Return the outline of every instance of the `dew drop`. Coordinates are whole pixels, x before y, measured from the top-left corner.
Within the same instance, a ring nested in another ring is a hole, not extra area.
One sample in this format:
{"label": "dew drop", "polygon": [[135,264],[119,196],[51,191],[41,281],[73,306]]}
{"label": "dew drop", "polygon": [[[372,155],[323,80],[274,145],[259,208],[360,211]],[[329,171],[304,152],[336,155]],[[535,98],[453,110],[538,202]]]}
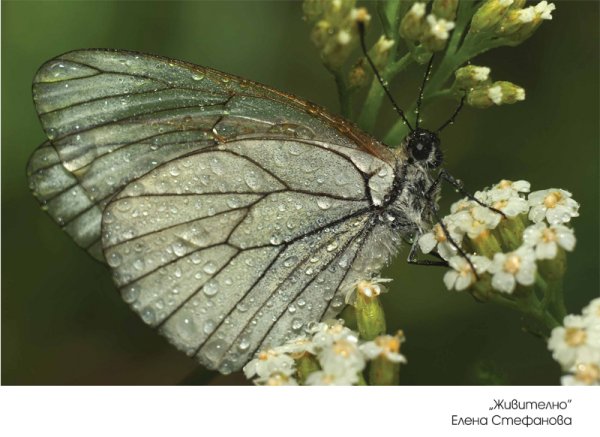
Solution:
{"label": "dew drop", "polygon": [[239,342],[238,347],[241,351],[244,351],[248,349],[250,345],[250,342],[248,338],[244,337],[243,336],[240,340],[240,344]]}
{"label": "dew drop", "polygon": [[259,188],[259,180],[257,175],[256,172],[252,171],[248,171],[244,176],[244,180],[247,186],[251,189],[255,190]]}
{"label": "dew drop", "polygon": [[145,262],[141,259],[137,259],[133,262],[133,266],[136,270],[140,271],[144,269],[145,267]]}
{"label": "dew drop", "polygon": [[317,205],[320,209],[325,210],[329,209],[332,205],[332,203],[330,199],[324,198],[321,198],[317,199]]}
{"label": "dew drop", "polygon": [[294,265],[298,262],[298,258],[295,256],[291,256],[284,260],[283,265],[286,267],[290,267]]}
{"label": "dew drop", "polygon": [[209,334],[214,331],[215,327],[215,323],[211,320],[207,320],[203,325],[203,330],[204,334]]}
{"label": "dew drop", "polygon": [[218,339],[207,344],[204,349],[203,353],[206,359],[212,362],[216,362],[220,356],[222,351],[224,351],[226,347],[226,343],[222,340]]}
{"label": "dew drop", "polygon": [[140,291],[139,287],[135,286],[128,286],[122,293],[122,297],[125,302],[130,304],[134,302],[138,299],[140,292]]}
{"label": "dew drop", "polygon": [[185,255],[186,251],[185,247],[184,246],[181,242],[176,242],[172,246],[174,254],[177,256],[181,256]]}
{"label": "dew drop", "polygon": [[210,274],[211,274],[215,273],[217,269],[217,265],[213,261],[209,261],[205,263],[202,269],[205,273]]}
{"label": "dew drop", "polygon": [[141,316],[142,320],[147,324],[152,324],[155,322],[156,318],[154,310],[150,307],[145,307],[142,311]]}
{"label": "dew drop", "polygon": [[116,252],[112,252],[108,257],[107,261],[109,265],[110,266],[114,268],[119,266],[122,262],[122,258],[120,254]]}
{"label": "dew drop", "polygon": [[203,291],[205,295],[210,296],[214,296],[219,290],[219,285],[217,281],[213,279],[210,279],[203,287]]}
{"label": "dew drop", "polygon": [[295,331],[297,331],[301,329],[303,325],[303,321],[300,319],[297,318],[292,321],[292,329]]}
{"label": "dew drop", "polygon": [[337,296],[332,299],[331,304],[332,308],[339,308],[344,304],[344,300],[342,296]]}

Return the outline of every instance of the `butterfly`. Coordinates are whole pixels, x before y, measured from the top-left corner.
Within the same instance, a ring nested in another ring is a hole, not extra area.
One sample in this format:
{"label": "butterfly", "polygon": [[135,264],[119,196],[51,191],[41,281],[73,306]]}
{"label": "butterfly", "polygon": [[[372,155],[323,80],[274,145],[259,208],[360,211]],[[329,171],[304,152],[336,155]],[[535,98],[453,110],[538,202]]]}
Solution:
{"label": "butterfly", "polygon": [[95,258],[108,265],[122,297],[147,324],[159,330],[172,344],[209,368],[228,373],[239,369],[261,349],[301,335],[310,323],[335,317],[345,305],[345,296],[357,281],[377,274],[398,250],[402,240],[417,236],[431,227],[432,211],[439,189],[432,171],[442,163],[437,134],[423,129],[414,129],[400,148],[391,149],[350,123],[318,106],[261,84],[207,68],[156,56],[120,50],[91,49],[68,52],[42,65],[33,82],[33,100],[47,139],[30,157],[27,176],[34,195],[60,227]]}

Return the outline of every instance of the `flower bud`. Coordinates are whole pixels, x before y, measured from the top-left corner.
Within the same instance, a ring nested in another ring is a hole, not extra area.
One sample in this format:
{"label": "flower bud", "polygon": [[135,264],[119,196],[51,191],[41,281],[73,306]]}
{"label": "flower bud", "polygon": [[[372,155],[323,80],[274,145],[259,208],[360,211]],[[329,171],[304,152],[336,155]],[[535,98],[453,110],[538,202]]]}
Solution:
{"label": "flower bud", "polygon": [[378,295],[382,292],[381,287],[376,281],[368,281],[364,280],[359,282],[356,286],[356,293],[354,305],[356,312],[357,323],[360,336],[365,340],[371,340],[386,332],[386,324],[384,312]]}
{"label": "flower bud", "polygon": [[525,90],[522,88],[510,82],[504,81],[494,82],[494,86],[499,86],[502,94],[501,100],[501,104],[512,104],[521,101],[525,100]]}
{"label": "flower bud", "polygon": [[486,108],[493,105],[512,104],[525,99],[525,93],[524,89],[509,82],[499,81],[486,86],[472,88],[467,94],[467,104],[474,107],[481,108]]}
{"label": "flower bud", "polygon": [[458,0],[434,0],[432,6],[432,13],[436,16],[444,19],[450,21],[454,21],[456,17],[456,13],[458,6]]}
{"label": "flower bud", "polygon": [[489,82],[490,68],[482,66],[469,65],[458,69],[455,73],[455,82],[454,87],[465,90],[484,84]]}
{"label": "flower bud", "polygon": [[471,25],[469,33],[476,33],[484,31],[489,31],[493,30],[513,3],[513,0],[487,0],[475,13],[471,21]]}
{"label": "flower bud", "polygon": [[411,9],[407,12],[401,21],[399,31],[401,37],[409,41],[419,41],[426,31],[427,26],[425,22],[426,3],[421,2],[417,2],[412,5]]}
{"label": "flower bud", "polygon": [[383,35],[382,35],[370,51],[370,54],[373,61],[378,70],[381,70],[386,64],[389,57],[390,51],[394,44],[394,40],[388,39]]}
{"label": "flower bud", "polygon": [[542,1],[536,5],[528,7],[523,9],[519,8],[511,9],[501,21],[497,30],[497,35],[504,37],[507,41],[507,45],[516,46],[530,37],[541,24],[542,20],[552,20],[551,14],[555,9],[555,5],[546,1]]}

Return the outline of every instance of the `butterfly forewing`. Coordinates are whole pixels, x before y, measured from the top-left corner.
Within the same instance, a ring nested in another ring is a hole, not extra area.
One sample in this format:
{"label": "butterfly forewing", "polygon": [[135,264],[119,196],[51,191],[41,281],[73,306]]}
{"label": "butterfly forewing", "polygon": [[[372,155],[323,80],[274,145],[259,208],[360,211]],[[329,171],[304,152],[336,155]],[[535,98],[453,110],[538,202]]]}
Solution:
{"label": "butterfly forewing", "polygon": [[160,329],[171,342],[209,367],[227,371],[240,368],[259,347],[278,343],[300,333],[309,322],[335,315],[342,308],[344,291],[357,279],[379,269],[396,247],[388,226],[381,226],[377,210],[393,186],[395,161],[390,152],[366,134],[316,106],[268,87],[212,70],[154,56],[122,51],[86,50],[68,53],[46,63],[35,77],[33,93],[40,119],[50,141],[39,147],[30,160],[29,177],[33,192],[53,218],[83,247],[110,265],[124,298],[147,323]]}

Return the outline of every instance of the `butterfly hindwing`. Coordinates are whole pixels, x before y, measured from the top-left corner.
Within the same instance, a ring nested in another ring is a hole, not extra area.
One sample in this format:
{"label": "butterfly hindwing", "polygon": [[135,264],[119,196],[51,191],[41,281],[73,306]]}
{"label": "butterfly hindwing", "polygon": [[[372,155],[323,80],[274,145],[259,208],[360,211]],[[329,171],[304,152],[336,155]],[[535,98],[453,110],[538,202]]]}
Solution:
{"label": "butterfly hindwing", "polygon": [[[264,140],[246,139],[204,149],[164,164],[126,186],[107,207],[103,223],[103,242],[105,254],[124,297],[147,323],[158,328],[177,347],[198,358],[206,366],[226,371],[240,368],[257,349],[301,333],[308,321],[319,320],[327,313],[331,316],[342,308],[344,289],[361,275],[366,275],[382,266],[376,262],[365,262],[364,249],[369,246],[375,229],[372,186],[391,186],[391,179],[379,175],[392,171],[388,165],[360,151],[338,147],[330,149],[321,144],[303,140]],[[371,174],[365,174],[355,162],[363,163],[367,159],[381,170]],[[391,252],[382,249],[378,255],[369,249],[368,260],[386,261]]]}

